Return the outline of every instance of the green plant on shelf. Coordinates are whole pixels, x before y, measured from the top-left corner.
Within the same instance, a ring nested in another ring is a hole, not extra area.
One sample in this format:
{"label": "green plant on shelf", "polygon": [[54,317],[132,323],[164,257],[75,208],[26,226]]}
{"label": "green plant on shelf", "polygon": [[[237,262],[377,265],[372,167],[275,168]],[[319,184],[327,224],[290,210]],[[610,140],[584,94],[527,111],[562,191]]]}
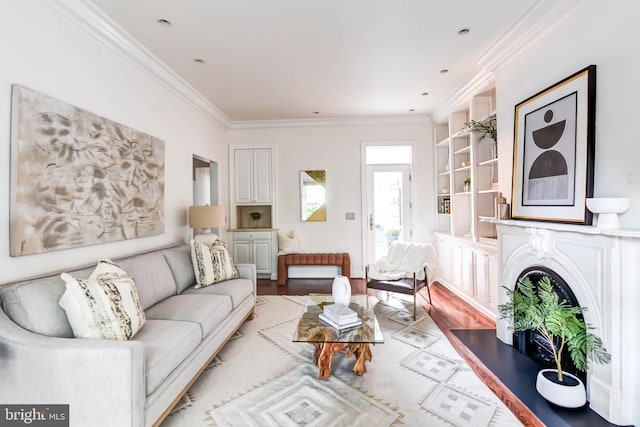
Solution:
{"label": "green plant on shelf", "polygon": [[468,177],[464,179],[463,184],[463,188],[464,192],[469,192],[470,190],[471,179],[472,178]]}
{"label": "green plant on shelf", "polygon": [[497,142],[497,124],[496,115],[492,114],[482,121],[478,121],[472,120],[464,124],[464,129],[469,131],[474,132],[480,133],[481,137],[487,137],[491,139],[494,143]]}

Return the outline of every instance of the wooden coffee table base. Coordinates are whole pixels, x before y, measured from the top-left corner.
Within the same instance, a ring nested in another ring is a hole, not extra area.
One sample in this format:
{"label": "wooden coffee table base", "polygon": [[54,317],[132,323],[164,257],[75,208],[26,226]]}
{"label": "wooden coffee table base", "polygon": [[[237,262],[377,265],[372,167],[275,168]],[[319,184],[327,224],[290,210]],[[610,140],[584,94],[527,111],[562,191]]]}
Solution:
{"label": "wooden coffee table base", "polygon": [[372,360],[372,355],[370,347],[368,343],[343,343],[326,342],[322,343],[314,343],[315,349],[313,361],[318,367],[318,379],[328,379],[331,374],[331,367],[334,354],[339,351],[346,350],[345,357],[349,357],[354,356],[356,360],[352,369],[353,372],[360,376],[367,372],[365,363]]}

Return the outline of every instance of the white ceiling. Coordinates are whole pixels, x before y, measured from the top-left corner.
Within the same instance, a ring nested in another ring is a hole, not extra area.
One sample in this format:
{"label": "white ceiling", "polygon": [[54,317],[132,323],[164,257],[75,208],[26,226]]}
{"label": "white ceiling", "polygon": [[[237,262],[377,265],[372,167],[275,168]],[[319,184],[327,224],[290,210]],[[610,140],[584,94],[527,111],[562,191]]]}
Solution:
{"label": "white ceiling", "polygon": [[[233,121],[349,117],[404,114],[430,114],[481,70],[477,59],[495,44],[535,4],[537,0],[268,0],[92,0],[96,5]],[[171,26],[158,25],[158,19],[170,20]],[[470,33],[460,37],[458,30],[469,27]],[[197,58],[204,59],[204,65],[193,61]]]}

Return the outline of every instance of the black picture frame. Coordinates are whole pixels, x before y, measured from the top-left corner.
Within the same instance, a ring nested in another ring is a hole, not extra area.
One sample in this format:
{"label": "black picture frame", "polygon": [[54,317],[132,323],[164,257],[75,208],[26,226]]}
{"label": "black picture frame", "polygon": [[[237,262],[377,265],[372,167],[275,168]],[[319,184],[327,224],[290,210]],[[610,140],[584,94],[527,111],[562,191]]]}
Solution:
{"label": "black picture frame", "polygon": [[593,214],[586,209],[586,199],[593,196],[595,145],[596,69],[596,65],[590,65],[515,105],[511,218],[516,219],[591,225]]}

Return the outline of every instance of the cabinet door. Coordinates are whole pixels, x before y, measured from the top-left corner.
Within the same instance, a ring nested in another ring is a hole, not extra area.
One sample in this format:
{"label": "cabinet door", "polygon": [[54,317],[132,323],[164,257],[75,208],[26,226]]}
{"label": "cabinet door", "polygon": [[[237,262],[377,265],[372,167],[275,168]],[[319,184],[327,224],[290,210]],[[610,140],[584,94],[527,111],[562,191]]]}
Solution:
{"label": "cabinet door", "polygon": [[489,264],[488,257],[485,253],[477,251],[479,252],[474,252],[474,284],[473,295],[475,299],[484,305],[488,305],[489,291],[488,272]]}
{"label": "cabinet door", "polygon": [[253,203],[253,179],[254,175],[253,170],[253,150],[249,149],[236,149],[234,152],[234,186],[235,202],[238,204],[248,204]]}
{"label": "cabinet door", "polygon": [[449,240],[444,238],[438,238],[436,241],[436,245],[437,253],[440,263],[442,274],[441,280],[450,285],[453,283],[452,264],[452,246]]}
{"label": "cabinet door", "polygon": [[474,265],[474,255],[473,250],[469,247],[462,247],[462,278],[463,282],[462,285],[465,292],[469,295],[473,295],[473,287]]}
{"label": "cabinet door", "polygon": [[499,301],[498,302],[499,294],[499,268],[498,259],[497,255],[491,254],[488,257],[488,288],[489,286],[488,295],[488,305],[493,312],[497,313]]}
{"label": "cabinet door", "polygon": [[451,243],[451,276],[452,280],[451,284],[461,290],[463,289],[462,262],[463,264],[462,253],[462,248],[460,245]]}
{"label": "cabinet door", "polygon": [[253,203],[272,203],[272,156],[271,149],[255,149],[253,152],[253,170],[254,174],[253,179]]}
{"label": "cabinet door", "polygon": [[253,263],[252,260],[251,240],[234,240],[233,249],[233,257],[234,263],[241,264],[249,264]]}
{"label": "cabinet door", "polygon": [[256,273],[271,273],[271,264],[272,256],[271,252],[272,246],[270,240],[254,240],[252,253],[253,257],[253,261],[256,266]]}

